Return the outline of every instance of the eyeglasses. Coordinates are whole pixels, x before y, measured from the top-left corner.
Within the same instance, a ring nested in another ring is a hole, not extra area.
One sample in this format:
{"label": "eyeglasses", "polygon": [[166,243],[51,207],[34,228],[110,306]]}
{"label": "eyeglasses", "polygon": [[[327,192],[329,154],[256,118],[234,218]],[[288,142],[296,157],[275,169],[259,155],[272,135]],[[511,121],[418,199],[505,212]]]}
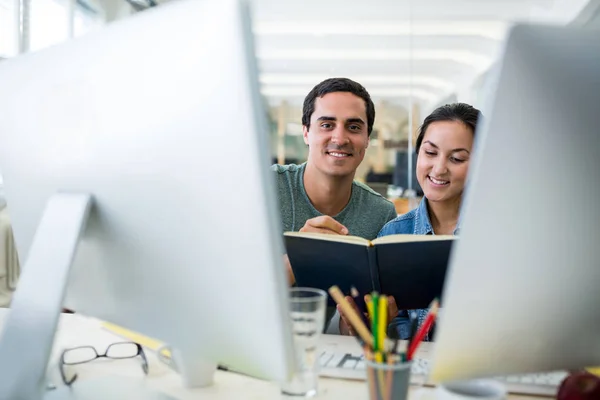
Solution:
{"label": "eyeglasses", "polygon": [[134,358],[140,356],[142,363],[142,369],[146,375],[148,372],[148,365],[146,356],[141,345],[134,342],[118,342],[108,346],[104,354],[99,354],[95,348],[91,346],[82,346],[64,350],[61,356],[59,367],[62,379],[65,385],[70,385],[78,378],[76,373],[71,378],[67,378],[65,372],[65,366],[76,365],[93,361],[99,358],[122,359]]}

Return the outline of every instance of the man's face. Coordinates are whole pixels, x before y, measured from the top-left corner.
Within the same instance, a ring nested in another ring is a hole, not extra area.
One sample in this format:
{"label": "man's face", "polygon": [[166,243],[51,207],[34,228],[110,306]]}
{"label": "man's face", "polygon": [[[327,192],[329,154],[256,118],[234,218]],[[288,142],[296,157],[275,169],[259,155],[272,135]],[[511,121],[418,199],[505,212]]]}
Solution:
{"label": "man's face", "polygon": [[354,176],[355,171],[363,160],[369,141],[365,103],[363,99],[349,92],[334,92],[316,98],[314,111],[310,119],[310,130],[304,125],[303,130],[304,141],[309,147],[308,159],[321,173],[331,176],[341,177],[350,175]]}

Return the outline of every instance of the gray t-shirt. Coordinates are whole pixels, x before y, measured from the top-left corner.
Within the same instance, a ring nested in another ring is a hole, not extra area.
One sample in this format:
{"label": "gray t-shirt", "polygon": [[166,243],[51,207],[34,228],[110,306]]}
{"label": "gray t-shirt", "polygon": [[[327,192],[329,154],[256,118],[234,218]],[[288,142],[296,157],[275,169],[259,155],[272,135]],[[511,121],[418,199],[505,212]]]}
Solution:
{"label": "gray t-shirt", "polygon": [[[346,227],[349,231],[349,235],[358,236],[371,240],[375,238],[382,227],[389,221],[397,217],[394,204],[362,183],[354,181],[350,201],[340,213],[332,217]],[[308,219],[323,215],[311,203],[304,187],[303,179],[306,163],[299,165],[292,164],[286,165],[280,165],[276,164],[271,167],[276,174],[277,189],[282,221],[282,232],[291,231],[299,231]]]}

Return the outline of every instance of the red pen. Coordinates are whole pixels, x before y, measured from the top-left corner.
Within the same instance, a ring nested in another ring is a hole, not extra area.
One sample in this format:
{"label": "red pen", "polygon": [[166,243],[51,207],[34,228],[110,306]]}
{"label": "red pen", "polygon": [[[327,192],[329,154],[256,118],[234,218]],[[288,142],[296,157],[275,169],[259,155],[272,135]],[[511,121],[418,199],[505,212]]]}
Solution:
{"label": "red pen", "polygon": [[408,349],[407,354],[407,360],[412,360],[416,350],[431,328],[436,318],[439,307],[439,303],[437,299],[434,299],[429,308],[428,314],[424,322],[419,329],[416,334]]}

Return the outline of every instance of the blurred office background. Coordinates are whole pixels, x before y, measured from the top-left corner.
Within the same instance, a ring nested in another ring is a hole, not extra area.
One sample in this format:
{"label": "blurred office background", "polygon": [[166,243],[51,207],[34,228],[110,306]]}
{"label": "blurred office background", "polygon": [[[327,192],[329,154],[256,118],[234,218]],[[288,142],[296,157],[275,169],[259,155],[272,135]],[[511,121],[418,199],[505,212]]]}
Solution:
{"label": "blurred office background", "polygon": [[[315,84],[328,77],[343,76],[356,80],[366,87],[374,99],[377,115],[369,149],[356,177],[396,202],[398,212],[403,213],[416,205],[420,191],[414,175],[415,156],[413,148],[417,129],[423,118],[438,105],[456,101],[467,102],[485,111],[486,86],[510,24],[521,21],[600,28],[600,0],[373,0],[367,1],[331,0],[251,0],[257,56],[259,62],[261,89],[268,108],[272,139],[273,163],[305,162],[307,151],[302,138],[301,115],[302,99]],[[101,29],[112,22],[173,0],[0,0],[0,57],[11,57],[23,52],[34,51]]]}

